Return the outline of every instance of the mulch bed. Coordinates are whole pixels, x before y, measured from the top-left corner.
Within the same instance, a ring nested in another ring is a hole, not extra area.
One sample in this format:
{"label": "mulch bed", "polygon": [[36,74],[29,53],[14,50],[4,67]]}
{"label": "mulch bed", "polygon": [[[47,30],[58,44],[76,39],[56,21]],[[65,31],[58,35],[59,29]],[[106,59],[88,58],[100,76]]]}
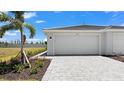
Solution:
{"label": "mulch bed", "polygon": [[[33,81],[38,80],[38,81],[42,80],[43,76],[45,73],[51,61],[50,59],[46,59],[43,61],[43,65],[44,64],[42,68],[38,68],[37,73],[35,74],[30,74],[30,70],[29,72],[30,69],[29,68],[25,68],[22,72],[18,73],[16,71],[16,73],[12,71],[6,72],[8,73],[2,74],[0,76],[0,80],[27,80],[31,81],[35,80]],[[33,60],[31,60],[31,64],[32,66],[35,65]]]}
{"label": "mulch bed", "polygon": [[108,57],[119,61],[124,62],[124,56],[110,56]]}

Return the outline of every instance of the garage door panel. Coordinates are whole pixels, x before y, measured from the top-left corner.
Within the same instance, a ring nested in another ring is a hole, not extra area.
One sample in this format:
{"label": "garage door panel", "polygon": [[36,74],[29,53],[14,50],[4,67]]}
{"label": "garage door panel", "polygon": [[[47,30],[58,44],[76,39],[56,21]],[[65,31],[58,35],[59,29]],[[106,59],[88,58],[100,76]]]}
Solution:
{"label": "garage door panel", "polygon": [[98,35],[63,35],[59,36],[61,35],[57,36],[56,34],[55,38],[56,36],[55,41],[55,54],[97,54],[99,53],[98,49],[99,51],[99,44]]}
{"label": "garage door panel", "polygon": [[124,54],[124,33],[113,33],[113,52],[117,54]]}

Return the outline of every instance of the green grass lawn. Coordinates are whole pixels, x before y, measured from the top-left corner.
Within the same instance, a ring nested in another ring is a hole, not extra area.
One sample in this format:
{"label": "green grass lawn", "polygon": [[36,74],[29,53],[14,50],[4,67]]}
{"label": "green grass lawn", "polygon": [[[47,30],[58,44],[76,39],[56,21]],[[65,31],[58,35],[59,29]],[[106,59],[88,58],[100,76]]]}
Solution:
{"label": "green grass lawn", "polygon": [[[20,49],[21,48],[0,48],[0,60],[5,61],[7,61],[14,57],[19,53]],[[47,49],[45,48],[25,48],[26,54],[32,56],[41,52],[45,51]]]}

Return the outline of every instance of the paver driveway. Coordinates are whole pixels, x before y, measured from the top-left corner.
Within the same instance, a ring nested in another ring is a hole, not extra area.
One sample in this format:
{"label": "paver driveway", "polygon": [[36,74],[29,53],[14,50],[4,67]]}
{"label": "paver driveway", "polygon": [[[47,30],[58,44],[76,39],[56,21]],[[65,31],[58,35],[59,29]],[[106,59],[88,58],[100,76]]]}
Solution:
{"label": "paver driveway", "polygon": [[42,80],[44,81],[51,80],[69,80],[75,81],[76,80],[80,81],[81,80],[124,80],[124,63],[105,57],[99,56],[54,56],[52,59],[51,63],[46,72]]}

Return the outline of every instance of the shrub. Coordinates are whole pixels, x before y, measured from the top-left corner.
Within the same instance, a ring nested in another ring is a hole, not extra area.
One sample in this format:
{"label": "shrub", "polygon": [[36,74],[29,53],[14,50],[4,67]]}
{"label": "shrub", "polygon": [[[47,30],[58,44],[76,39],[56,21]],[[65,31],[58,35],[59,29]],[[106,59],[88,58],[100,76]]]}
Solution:
{"label": "shrub", "polygon": [[10,64],[14,65],[20,63],[20,61],[16,58],[11,58],[10,60]]}
{"label": "shrub", "polygon": [[6,63],[7,62],[4,62],[0,63],[0,74],[5,74],[11,71],[12,71],[12,66],[11,65]]}
{"label": "shrub", "polygon": [[43,62],[39,59],[38,58],[35,62],[36,67],[39,68],[39,67],[42,68],[43,66]]}
{"label": "shrub", "polygon": [[24,69],[24,65],[22,64],[18,64],[14,66],[14,68],[15,72],[19,73],[23,71]]}
{"label": "shrub", "polygon": [[30,68],[30,75],[38,73],[37,72],[37,67],[34,67]]}
{"label": "shrub", "polygon": [[1,62],[0,65],[0,74],[4,74],[5,70],[6,66],[5,68],[6,64],[5,62]]}

